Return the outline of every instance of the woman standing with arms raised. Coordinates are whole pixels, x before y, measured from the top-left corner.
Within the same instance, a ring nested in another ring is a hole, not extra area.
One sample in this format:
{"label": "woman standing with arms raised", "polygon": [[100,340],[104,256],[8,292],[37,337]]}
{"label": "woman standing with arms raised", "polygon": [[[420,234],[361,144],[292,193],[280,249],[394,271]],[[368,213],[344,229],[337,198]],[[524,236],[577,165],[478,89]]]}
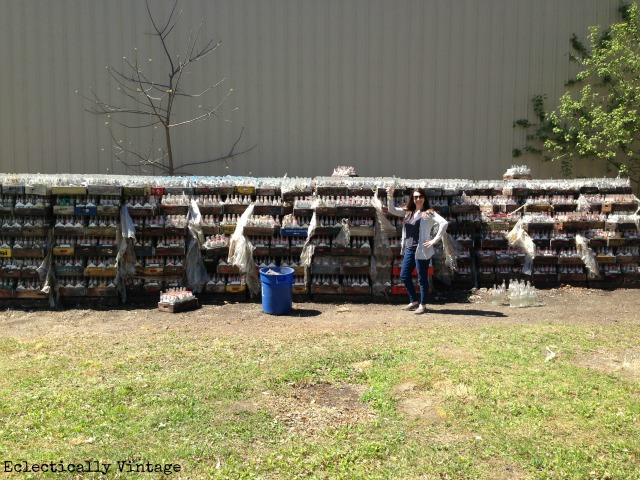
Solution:
{"label": "woman standing with arms raised", "polygon": [[[440,241],[448,226],[448,222],[430,207],[425,191],[421,188],[414,189],[406,205],[402,208],[395,207],[393,198],[394,188],[387,188],[388,209],[389,213],[396,216],[404,217],[401,244],[401,254],[403,254],[403,261],[401,271],[401,278],[407,290],[409,298],[409,304],[401,308],[405,310],[415,310],[414,314],[422,314],[426,312],[429,289],[428,271],[431,259],[435,252],[433,246]],[[418,299],[412,279],[412,271],[417,267],[420,290],[420,298]],[[431,236],[431,230],[436,223],[440,227],[432,240]]]}

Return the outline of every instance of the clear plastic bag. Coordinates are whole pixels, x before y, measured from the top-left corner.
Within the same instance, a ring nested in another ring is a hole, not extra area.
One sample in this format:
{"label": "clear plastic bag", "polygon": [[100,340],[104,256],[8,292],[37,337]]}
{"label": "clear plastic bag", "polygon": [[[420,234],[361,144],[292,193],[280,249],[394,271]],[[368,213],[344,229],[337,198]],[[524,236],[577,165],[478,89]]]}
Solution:
{"label": "clear plastic bag", "polygon": [[458,270],[457,263],[457,257],[461,247],[449,233],[445,232],[442,237],[442,241],[444,258],[444,264],[451,272],[455,272]]}
{"label": "clear plastic bag", "polygon": [[[312,262],[313,255],[315,250],[315,245],[311,241],[313,236],[314,236],[317,225],[317,216],[314,210],[307,233],[307,237],[300,256],[301,266],[310,267]],[[313,207],[317,206],[317,200],[314,200]]]}
{"label": "clear plastic bag", "polygon": [[257,268],[253,258],[253,252],[255,248],[251,242],[244,236],[244,229],[253,213],[255,203],[251,203],[239,219],[235,230],[231,237],[229,246],[228,263],[238,267],[240,271],[246,275],[246,282],[251,294],[255,295],[260,292],[261,284]]}
{"label": "clear plastic bag", "polygon": [[[253,258],[253,252],[255,248],[251,242],[245,236],[240,236],[230,243],[229,263],[233,265],[238,266],[240,271],[245,274],[247,286],[252,295],[258,295],[261,289],[261,283],[257,267]],[[233,256],[231,253],[233,249]]]}
{"label": "clear plastic bag", "polygon": [[121,206],[120,215],[120,223],[116,232],[116,244],[118,248],[116,259],[116,276],[114,281],[123,302],[126,302],[126,282],[135,275],[135,266],[136,260],[134,248],[135,236],[135,225],[133,222],[126,206]]}
{"label": "clear plastic bag", "polygon": [[51,229],[48,236],[47,243],[47,253],[41,264],[36,271],[38,272],[40,280],[43,285],[42,292],[48,294],[49,303],[51,308],[57,307],[59,303],[59,287],[54,273],[52,267],[52,247],[54,243],[53,230]]}
{"label": "clear plastic bag", "polygon": [[378,227],[376,231],[379,230],[381,237],[387,237],[385,238],[393,237],[397,235],[396,227],[391,223],[384,213],[382,203],[378,197],[373,196],[371,200],[371,205],[375,208],[376,212],[376,226]]}
{"label": "clear plastic bag", "polygon": [[347,247],[350,246],[350,236],[349,219],[344,217],[341,221],[341,229],[335,239],[335,243],[338,245]]}
{"label": "clear plastic bag", "polygon": [[[395,227],[388,219],[384,213],[382,203],[378,197],[374,195],[371,200],[371,205],[376,209],[376,220],[374,224],[374,247],[373,254],[371,258],[371,268],[370,273],[372,284],[372,294],[378,296],[383,296],[387,294],[391,283],[391,272],[393,256],[390,249],[389,238],[397,236],[397,231]],[[395,186],[395,178],[388,184]]]}
{"label": "clear plastic bag", "polygon": [[533,268],[533,260],[536,254],[536,248],[534,242],[525,230],[523,219],[520,219],[513,228],[506,236],[510,246],[517,246],[524,250],[525,254],[525,259],[522,270],[525,275],[531,275]]}
{"label": "clear plastic bag", "polygon": [[185,262],[186,268],[185,275],[187,288],[195,293],[200,293],[203,286],[208,282],[208,274],[201,253],[201,247],[204,242],[204,235],[202,229],[202,217],[198,207],[196,201],[192,198],[188,215],[188,237],[187,250]]}
{"label": "clear plastic bag", "polygon": [[315,245],[312,243],[306,243],[304,246],[300,256],[300,265],[306,267],[310,267],[311,265],[315,249]]}
{"label": "clear plastic bag", "polygon": [[583,194],[580,194],[578,199],[577,202],[577,208],[576,206],[577,211],[582,212],[587,212],[591,211],[592,207],[591,204]]}
{"label": "clear plastic bag", "polygon": [[580,256],[588,271],[588,277],[593,279],[599,277],[599,273],[597,264],[593,250],[588,246],[588,240],[581,235],[577,234],[575,238],[577,252],[579,256]]}

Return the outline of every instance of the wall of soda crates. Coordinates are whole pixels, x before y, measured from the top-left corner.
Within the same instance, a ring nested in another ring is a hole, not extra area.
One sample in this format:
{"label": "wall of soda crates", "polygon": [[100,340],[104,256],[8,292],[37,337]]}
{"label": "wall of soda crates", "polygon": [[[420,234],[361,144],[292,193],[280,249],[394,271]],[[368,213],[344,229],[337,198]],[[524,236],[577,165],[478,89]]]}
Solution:
{"label": "wall of soda crates", "polygon": [[[257,179],[234,177],[236,183],[218,179],[193,186],[162,186],[163,179],[156,177],[143,186],[137,177],[120,179],[120,184],[23,184],[4,177],[0,192],[0,297],[47,299],[39,272],[48,253],[61,297],[116,297],[116,257],[121,205],[125,206],[135,226],[135,275],[126,285],[128,296],[158,296],[161,291],[184,285],[188,213],[191,200],[195,200],[202,217],[202,230],[206,238],[200,250],[208,276],[202,292],[244,298],[248,295],[245,275],[228,261],[229,242],[240,218],[251,203],[255,208],[243,231],[254,247],[253,256],[256,267],[287,266],[294,269],[293,293],[318,297],[325,295],[405,295],[399,276],[401,219],[387,216],[396,227],[396,235],[384,242],[376,231],[376,211],[370,199],[376,194],[385,206],[390,201],[403,206],[416,185],[426,189],[431,206],[449,221],[448,233],[457,241],[456,271],[446,268],[440,248],[434,259],[433,277],[455,288],[488,287],[517,278],[523,278],[524,251],[509,246],[506,235],[521,218],[537,248],[532,274],[526,277],[537,287],[553,287],[562,283],[598,287],[631,287],[639,284],[640,234],[638,227],[638,200],[627,183],[527,181],[468,182],[462,189],[448,181],[395,180],[395,198],[386,198],[385,179],[304,179],[294,189],[274,181],[262,186]],[[576,249],[575,235],[586,237],[597,261],[597,276],[592,279]],[[307,240],[316,246],[310,266],[303,266],[299,257]],[[350,235],[348,245],[338,240],[346,222]],[[315,214],[315,228],[312,238],[306,238]]]}

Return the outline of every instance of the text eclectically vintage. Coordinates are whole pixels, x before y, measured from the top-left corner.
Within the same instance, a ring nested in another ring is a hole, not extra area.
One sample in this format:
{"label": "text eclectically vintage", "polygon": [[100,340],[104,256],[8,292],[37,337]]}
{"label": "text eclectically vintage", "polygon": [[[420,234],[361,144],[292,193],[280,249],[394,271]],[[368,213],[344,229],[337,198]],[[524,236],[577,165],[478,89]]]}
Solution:
{"label": "text eclectically vintage", "polygon": [[2,460],[2,468],[4,473],[38,473],[42,472],[47,473],[99,473],[106,475],[113,468],[113,472],[126,473],[159,473],[167,475],[173,474],[181,471],[181,465],[171,463],[161,464],[149,462],[136,462],[129,460],[121,460],[114,463],[108,463],[95,460],[86,460],[78,462],[67,462],[61,460],[57,462],[32,462],[25,460]]}

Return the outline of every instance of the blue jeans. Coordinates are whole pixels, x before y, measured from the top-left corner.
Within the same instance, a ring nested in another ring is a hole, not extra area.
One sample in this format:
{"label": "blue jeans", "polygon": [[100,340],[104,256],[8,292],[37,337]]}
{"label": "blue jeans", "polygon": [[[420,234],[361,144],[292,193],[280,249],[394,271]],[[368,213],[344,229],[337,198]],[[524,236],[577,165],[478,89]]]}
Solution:
{"label": "blue jeans", "polygon": [[420,289],[420,305],[427,305],[429,289],[428,271],[431,259],[424,260],[415,258],[416,251],[412,249],[405,249],[400,278],[403,282],[407,290],[410,303],[414,303],[418,301],[416,292],[411,275],[415,267],[417,266],[418,278]]}

